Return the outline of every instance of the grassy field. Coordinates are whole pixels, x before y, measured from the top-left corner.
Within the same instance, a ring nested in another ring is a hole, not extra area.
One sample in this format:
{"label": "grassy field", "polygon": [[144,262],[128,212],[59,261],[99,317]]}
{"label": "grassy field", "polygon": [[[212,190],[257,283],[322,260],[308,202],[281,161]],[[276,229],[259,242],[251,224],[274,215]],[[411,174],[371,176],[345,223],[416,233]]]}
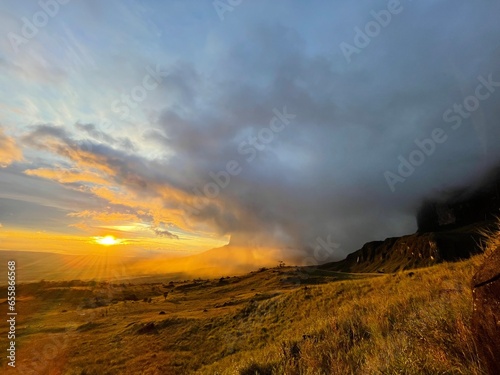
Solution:
{"label": "grassy field", "polygon": [[[134,285],[87,282],[68,282],[27,284],[19,288],[17,335],[17,369],[4,373],[34,374],[244,374],[483,374],[470,333],[471,299],[470,280],[482,256],[477,257],[458,263],[446,263],[423,269],[384,275],[361,275],[311,270],[307,273],[292,267],[266,269],[243,276],[209,280],[195,280]],[[6,326],[2,325],[1,337],[6,337]],[[2,358],[2,369],[7,370],[6,358]],[[2,303],[2,313],[6,313],[6,304]]]}

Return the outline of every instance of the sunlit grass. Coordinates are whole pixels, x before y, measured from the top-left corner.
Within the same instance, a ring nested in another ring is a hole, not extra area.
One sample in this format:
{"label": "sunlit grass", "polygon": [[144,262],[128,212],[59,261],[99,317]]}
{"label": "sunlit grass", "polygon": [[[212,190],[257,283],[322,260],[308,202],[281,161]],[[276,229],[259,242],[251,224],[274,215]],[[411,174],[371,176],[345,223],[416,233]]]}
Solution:
{"label": "sunlit grass", "polygon": [[[471,302],[470,281],[482,257],[478,256],[470,260],[458,263],[448,263],[429,268],[375,277],[356,278],[338,273],[331,277],[323,275],[298,275],[294,268],[270,269],[244,276],[219,279],[135,285],[126,283],[84,282],[36,283],[19,288],[27,300],[18,303],[23,311],[19,324],[26,328],[20,331],[19,368],[29,361],[31,350],[44,350],[44,345],[52,339],[65,340],[56,357],[45,360],[47,370],[52,364],[65,374],[241,374],[245,375],[268,374],[483,374],[470,331]],[[170,291],[167,299],[162,295],[165,290]]]}
{"label": "sunlit grass", "polygon": [[[298,290],[275,301],[272,317],[268,317],[266,303],[261,304],[251,315],[245,318],[248,335],[245,340],[241,340],[234,354],[199,370],[198,374],[281,374],[285,375],[302,374],[485,374],[479,362],[470,327],[470,318],[472,310],[470,281],[475,270],[482,257],[477,257],[469,261],[455,264],[446,264],[416,271],[411,277],[408,272],[366,280],[357,280],[338,282],[312,288],[308,291]],[[269,339],[264,345],[251,342],[265,329]]]}

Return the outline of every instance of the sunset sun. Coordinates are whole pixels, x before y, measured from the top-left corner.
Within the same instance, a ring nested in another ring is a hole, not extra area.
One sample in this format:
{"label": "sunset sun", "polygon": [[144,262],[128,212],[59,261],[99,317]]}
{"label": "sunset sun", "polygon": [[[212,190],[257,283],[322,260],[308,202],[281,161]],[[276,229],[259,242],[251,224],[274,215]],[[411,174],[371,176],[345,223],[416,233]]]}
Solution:
{"label": "sunset sun", "polygon": [[121,243],[122,243],[122,241],[110,235],[103,237],[96,237],[94,238],[96,243],[104,246],[108,246],[117,245]]}

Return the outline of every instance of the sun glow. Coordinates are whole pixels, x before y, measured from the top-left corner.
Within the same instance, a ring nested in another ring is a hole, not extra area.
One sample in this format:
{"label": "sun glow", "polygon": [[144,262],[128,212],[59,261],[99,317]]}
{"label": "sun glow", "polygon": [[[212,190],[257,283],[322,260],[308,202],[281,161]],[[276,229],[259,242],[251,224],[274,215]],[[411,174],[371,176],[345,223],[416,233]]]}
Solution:
{"label": "sun glow", "polygon": [[95,242],[100,245],[107,246],[117,245],[121,243],[122,243],[122,241],[110,235],[103,237],[94,237]]}

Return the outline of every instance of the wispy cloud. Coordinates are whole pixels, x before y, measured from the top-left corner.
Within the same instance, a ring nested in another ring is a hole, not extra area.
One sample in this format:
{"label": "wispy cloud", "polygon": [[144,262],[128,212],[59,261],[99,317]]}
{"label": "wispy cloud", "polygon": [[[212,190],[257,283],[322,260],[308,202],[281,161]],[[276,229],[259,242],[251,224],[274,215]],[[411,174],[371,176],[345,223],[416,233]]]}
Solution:
{"label": "wispy cloud", "polygon": [[0,167],[6,167],[12,163],[18,161],[22,161],[23,155],[21,149],[15,142],[14,138],[10,137],[4,133],[3,129],[0,126]]}

